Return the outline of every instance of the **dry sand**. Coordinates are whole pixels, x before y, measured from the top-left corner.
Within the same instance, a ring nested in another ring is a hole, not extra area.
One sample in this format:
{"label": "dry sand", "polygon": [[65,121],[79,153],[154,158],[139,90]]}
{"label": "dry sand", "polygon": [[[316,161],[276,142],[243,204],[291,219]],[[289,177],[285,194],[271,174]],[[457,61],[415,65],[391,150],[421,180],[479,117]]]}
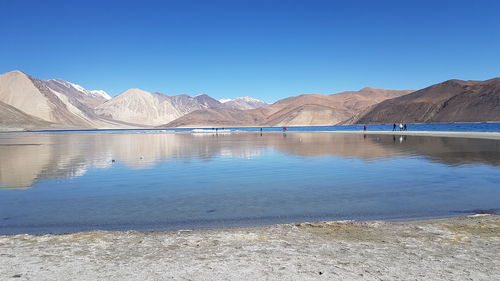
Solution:
{"label": "dry sand", "polygon": [[61,235],[48,235],[36,236],[28,235],[0,236],[0,280],[7,280],[500,280],[500,216],[496,215],[479,216],[410,222],[326,222],[289,224],[251,228],[146,233],[136,232],[114,232],[100,231]]}

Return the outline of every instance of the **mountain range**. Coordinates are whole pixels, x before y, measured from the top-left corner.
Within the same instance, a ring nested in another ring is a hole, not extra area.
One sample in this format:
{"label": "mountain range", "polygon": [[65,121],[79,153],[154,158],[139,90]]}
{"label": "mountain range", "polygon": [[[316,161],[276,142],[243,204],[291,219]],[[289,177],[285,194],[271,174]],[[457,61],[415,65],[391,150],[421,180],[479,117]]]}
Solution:
{"label": "mountain range", "polygon": [[102,129],[115,128],[139,128],[152,127],[167,123],[193,111],[208,108],[216,109],[231,108],[239,110],[267,106],[267,103],[251,98],[237,98],[221,102],[206,95],[198,95],[194,97],[186,95],[169,96],[159,93],[152,93],[138,89],[130,89],[112,98],[103,90],[88,90],[77,84],[59,79],[42,80],[34,78],[20,71],[13,71],[0,75],[0,129],[5,130],[62,129],[87,129],[98,128]]}
{"label": "mountain range", "polygon": [[271,105],[254,109],[246,110],[224,109],[209,109],[198,110],[185,115],[169,123],[163,125],[163,127],[206,127],[229,126],[301,126],[324,125],[332,125],[337,124],[345,120],[353,118],[371,106],[384,100],[404,95],[413,92],[410,90],[388,90],[369,88],[364,88],[360,90],[328,95],[318,94],[307,94],[286,98],[278,101]]}
{"label": "mountain range", "polygon": [[13,71],[0,75],[0,130],[75,129],[83,129],[179,127],[279,126],[302,126],[364,123],[466,122],[500,121],[500,77],[484,81],[449,80],[417,91],[407,90],[390,90],[370,88],[333,94],[307,94],[286,98],[270,104],[251,97],[228,98],[217,100],[205,94],[195,96],[183,95],[170,96],[160,93],[133,88],[113,97],[101,90],[88,90],[77,84],[59,79],[42,80],[34,78],[20,71]]}

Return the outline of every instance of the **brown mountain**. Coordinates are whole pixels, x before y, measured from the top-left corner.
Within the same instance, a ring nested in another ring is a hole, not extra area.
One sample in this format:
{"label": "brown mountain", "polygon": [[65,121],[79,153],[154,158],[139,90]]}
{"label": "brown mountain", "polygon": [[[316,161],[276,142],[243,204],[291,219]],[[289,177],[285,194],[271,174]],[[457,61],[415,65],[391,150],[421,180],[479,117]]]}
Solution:
{"label": "brown mountain", "polygon": [[413,123],[448,122],[473,122],[500,121],[500,78],[495,78],[484,81],[473,81],[451,80],[431,86],[404,96],[384,101],[374,106],[353,123],[390,123],[394,122]]}
{"label": "brown mountain", "polygon": [[27,114],[19,110],[14,107],[4,103],[0,101],[0,130],[5,130],[9,131],[16,130],[28,129],[41,128],[53,128],[54,123],[49,122],[33,116]]}
{"label": "brown mountain", "polygon": [[408,90],[388,90],[369,88],[364,88],[359,91],[344,92],[330,95],[314,94],[307,94],[283,99],[267,107],[248,110],[208,109],[195,111],[179,118],[167,124],[162,127],[187,127],[240,126],[298,126],[321,125],[332,125],[337,124],[345,120],[352,118],[369,107],[384,100],[407,94],[413,91]]}

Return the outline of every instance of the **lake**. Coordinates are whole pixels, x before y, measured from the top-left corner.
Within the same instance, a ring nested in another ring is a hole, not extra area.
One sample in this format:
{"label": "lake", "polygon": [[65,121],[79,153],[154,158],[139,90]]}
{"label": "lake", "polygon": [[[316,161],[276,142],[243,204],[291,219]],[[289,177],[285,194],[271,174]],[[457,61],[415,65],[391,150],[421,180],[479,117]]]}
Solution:
{"label": "lake", "polygon": [[228,134],[193,134],[189,132],[142,131],[0,133],[0,234],[34,233],[64,233],[98,229],[150,231],[249,226],[302,221],[341,220],[349,219],[362,220],[380,219],[399,220],[456,216],[500,209],[500,140],[415,136],[371,135],[297,131],[285,134],[273,131],[255,132],[232,132]]}

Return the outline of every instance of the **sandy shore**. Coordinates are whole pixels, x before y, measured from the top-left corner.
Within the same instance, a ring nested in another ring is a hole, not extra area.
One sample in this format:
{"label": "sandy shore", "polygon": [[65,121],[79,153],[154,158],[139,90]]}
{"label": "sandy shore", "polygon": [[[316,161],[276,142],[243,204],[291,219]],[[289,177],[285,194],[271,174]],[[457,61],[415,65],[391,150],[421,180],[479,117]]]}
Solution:
{"label": "sandy shore", "polygon": [[34,236],[30,235],[0,236],[0,280],[7,280],[500,280],[500,216],[496,215],[480,216],[408,222],[329,222],[289,224],[251,228],[144,233],[136,232],[115,232],[99,231],[75,234]]}

